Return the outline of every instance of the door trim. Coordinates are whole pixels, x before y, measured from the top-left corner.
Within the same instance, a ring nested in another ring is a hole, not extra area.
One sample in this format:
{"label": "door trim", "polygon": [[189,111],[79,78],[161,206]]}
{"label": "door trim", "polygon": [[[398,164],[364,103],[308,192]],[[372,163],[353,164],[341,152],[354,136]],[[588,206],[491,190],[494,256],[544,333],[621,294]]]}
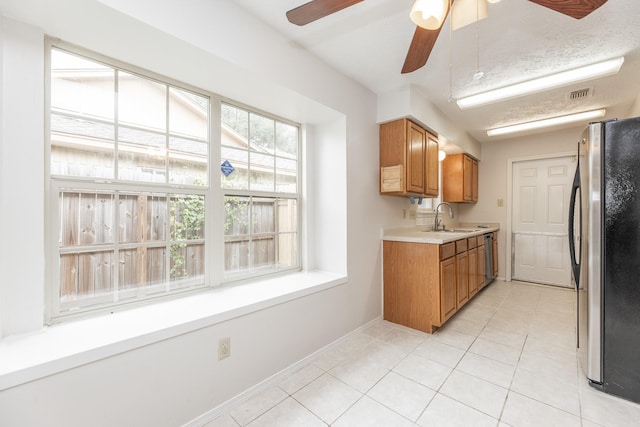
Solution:
{"label": "door trim", "polygon": [[574,152],[561,152],[542,155],[536,155],[512,158],[507,159],[507,172],[508,170],[506,202],[507,212],[506,231],[505,270],[505,281],[511,282],[512,278],[512,265],[513,255],[512,233],[513,187],[513,167],[514,163],[529,161],[544,160],[568,157],[573,157],[577,159],[577,154]]}

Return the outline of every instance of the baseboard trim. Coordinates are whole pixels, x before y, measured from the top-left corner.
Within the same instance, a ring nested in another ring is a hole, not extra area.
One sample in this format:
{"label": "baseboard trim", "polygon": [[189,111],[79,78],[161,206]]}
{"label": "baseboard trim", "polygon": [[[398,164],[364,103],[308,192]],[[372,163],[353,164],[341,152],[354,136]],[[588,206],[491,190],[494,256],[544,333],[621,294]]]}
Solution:
{"label": "baseboard trim", "polygon": [[201,427],[221,416],[246,401],[276,384],[288,376],[311,363],[327,351],[338,346],[348,338],[382,319],[382,315],[378,317],[325,346],[308,356],[280,371],[225,402],[184,424],[182,427]]}

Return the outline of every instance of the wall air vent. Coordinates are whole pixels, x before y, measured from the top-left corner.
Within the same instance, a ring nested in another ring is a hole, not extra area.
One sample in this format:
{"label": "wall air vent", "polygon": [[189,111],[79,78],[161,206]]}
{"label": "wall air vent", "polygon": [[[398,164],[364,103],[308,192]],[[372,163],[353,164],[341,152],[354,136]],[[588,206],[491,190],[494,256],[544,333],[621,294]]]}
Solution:
{"label": "wall air vent", "polygon": [[584,89],[579,89],[571,92],[569,93],[568,98],[570,101],[574,101],[578,100],[591,96],[591,88],[582,88]]}

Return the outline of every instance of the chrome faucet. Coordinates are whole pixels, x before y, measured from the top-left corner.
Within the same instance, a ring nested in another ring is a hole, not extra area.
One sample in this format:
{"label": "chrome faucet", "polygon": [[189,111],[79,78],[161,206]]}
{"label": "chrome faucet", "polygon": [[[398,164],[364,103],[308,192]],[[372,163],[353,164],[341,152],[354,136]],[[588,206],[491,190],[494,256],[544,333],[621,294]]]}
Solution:
{"label": "chrome faucet", "polygon": [[[454,212],[452,207],[449,203],[445,202],[443,202],[438,204],[435,210],[435,212],[434,231],[438,231],[440,226],[440,222],[438,218],[439,214],[439,210],[440,206],[445,205],[449,207],[449,215],[452,220],[454,217]],[[444,227],[443,225],[443,229],[444,231]]]}

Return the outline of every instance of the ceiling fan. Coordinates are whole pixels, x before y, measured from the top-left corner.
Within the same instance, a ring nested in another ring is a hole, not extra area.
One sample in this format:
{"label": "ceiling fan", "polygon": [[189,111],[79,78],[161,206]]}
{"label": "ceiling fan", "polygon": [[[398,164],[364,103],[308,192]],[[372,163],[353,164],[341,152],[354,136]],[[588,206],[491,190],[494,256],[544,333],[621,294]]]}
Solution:
{"label": "ceiling fan", "polygon": [[[354,5],[364,0],[313,0],[286,12],[287,19],[292,23],[301,26],[305,25]],[[442,27],[430,30],[417,25],[402,70],[402,74],[413,72],[425,65],[435,44]],[[586,16],[604,4],[608,0],[529,0],[529,1],[579,20]],[[450,10],[446,10],[443,20],[447,17]],[[452,4],[456,0],[451,0]]]}

